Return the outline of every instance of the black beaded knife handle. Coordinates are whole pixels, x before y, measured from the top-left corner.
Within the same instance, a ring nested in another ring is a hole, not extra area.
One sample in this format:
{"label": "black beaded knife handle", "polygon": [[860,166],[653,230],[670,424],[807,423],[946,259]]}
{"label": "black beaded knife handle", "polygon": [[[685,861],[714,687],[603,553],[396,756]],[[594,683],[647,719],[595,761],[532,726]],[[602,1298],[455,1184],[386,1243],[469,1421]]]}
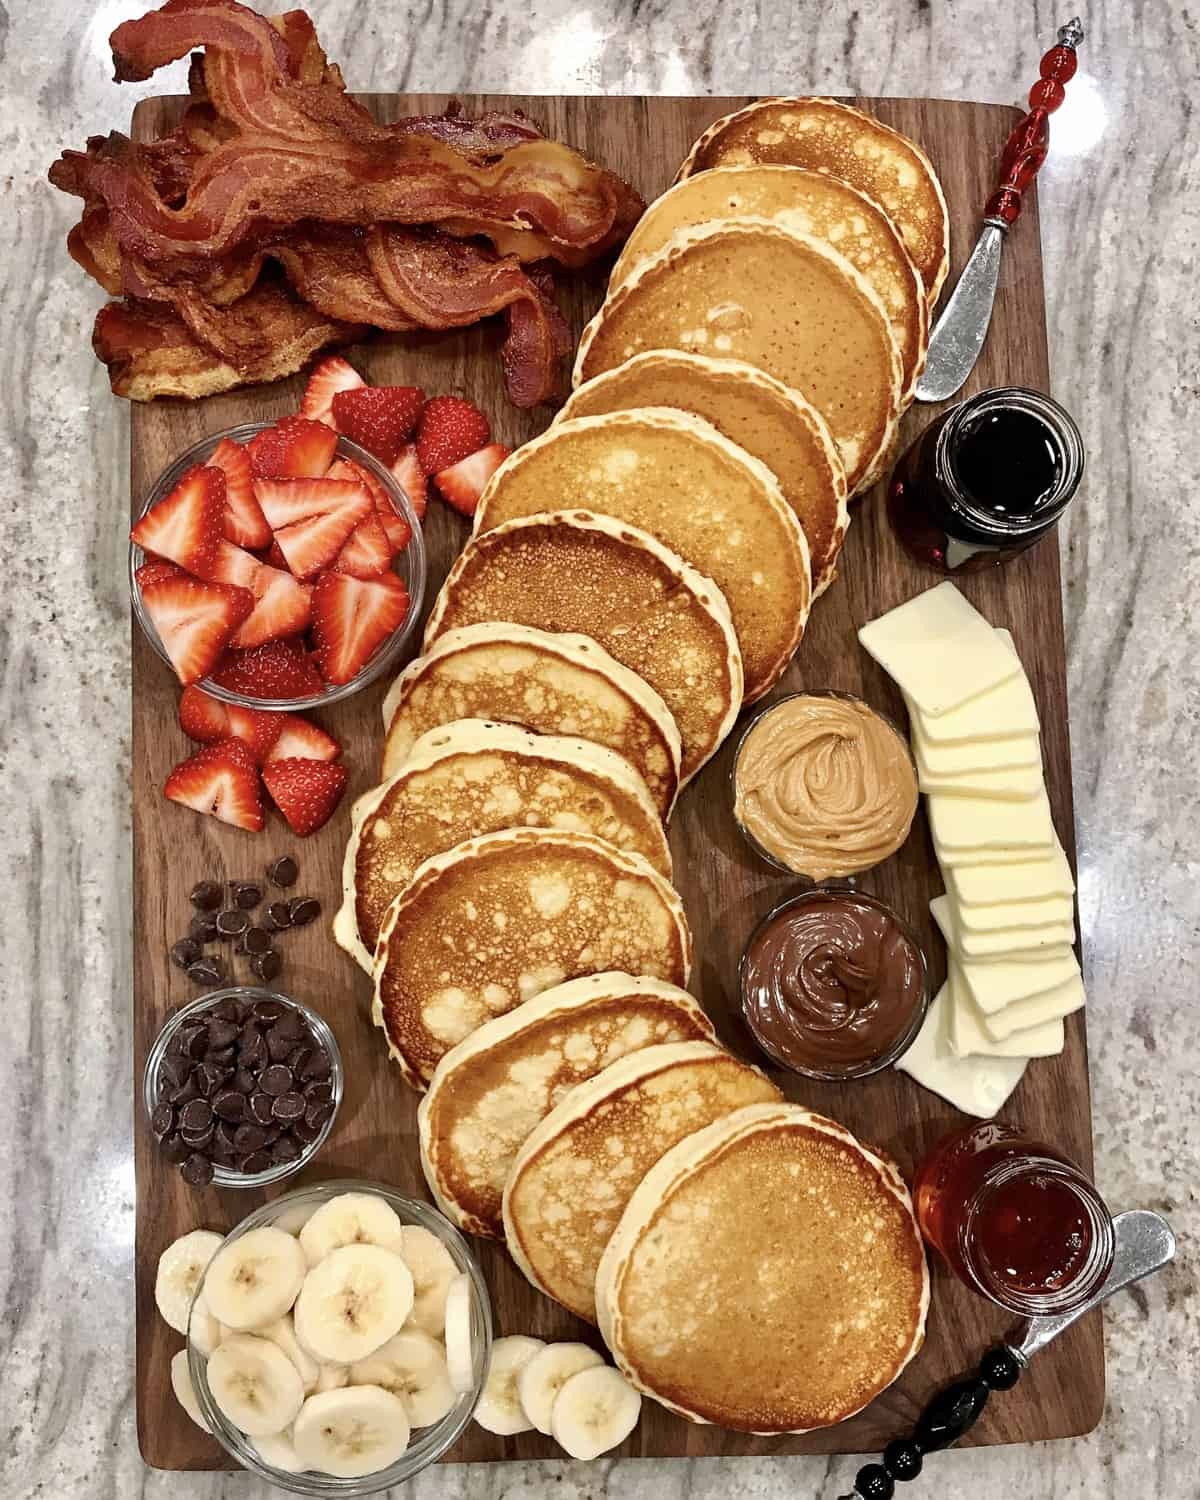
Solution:
{"label": "black beaded knife handle", "polygon": [[1007,1341],[990,1349],[983,1357],[975,1374],[957,1381],[932,1399],[907,1439],[898,1439],[886,1446],[881,1463],[868,1463],[857,1473],[853,1492],[839,1500],[892,1500],[897,1482],[913,1481],[922,1471],[925,1455],[952,1446],[977,1422],[992,1392],[1008,1390],[1016,1384],[1031,1357],[1077,1319],[1115,1293],[1161,1269],[1173,1259],[1176,1246],[1174,1234],[1162,1216],[1148,1210],[1131,1210],[1113,1217],[1116,1245],[1112,1269],[1098,1292],[1080,1307],[1068,1313],[1026,1319],[1015,1328]]}

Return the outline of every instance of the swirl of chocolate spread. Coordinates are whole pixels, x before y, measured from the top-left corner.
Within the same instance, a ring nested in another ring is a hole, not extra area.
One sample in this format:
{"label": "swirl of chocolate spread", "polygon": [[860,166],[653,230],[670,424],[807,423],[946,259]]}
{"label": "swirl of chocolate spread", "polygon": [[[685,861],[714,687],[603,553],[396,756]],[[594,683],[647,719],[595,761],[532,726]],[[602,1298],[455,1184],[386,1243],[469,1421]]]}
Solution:
{"label": "swirl of chocolate spread", "polygon": [[821,1076],[857,1076],[890,1062],[898,1046],[914,1034],[926,1004],[926,972],[923,954],[909,931],[885,904],[860,892],[822,889],[799,895],[772,914],[754,933],[742,959],[741,990],[745,1018],[762,1049],[782,1065]]}

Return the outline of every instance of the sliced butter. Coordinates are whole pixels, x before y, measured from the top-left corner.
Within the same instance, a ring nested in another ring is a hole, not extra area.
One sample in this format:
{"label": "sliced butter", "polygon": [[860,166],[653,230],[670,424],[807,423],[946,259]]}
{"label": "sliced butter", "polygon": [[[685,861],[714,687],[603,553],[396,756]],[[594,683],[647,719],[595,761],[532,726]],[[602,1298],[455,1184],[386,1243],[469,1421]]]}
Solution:
{"label": "sliced butter", "polygon": [[1072,950],[1055,949],[1049,954],[1027,961],[964,961],[960,967],[961,977],[975,1002],[987,1017],[1019,1002],[1054,991],[1080,977],[1079,965]]}
{"label": "sliced butter", "polygon": [[1072,978],[1048,991],[1023,999],[1016,1000],[990,1014],[979,1012],[985,1034],[997,1040],[1003,1040],[1017,1033],[1024,1034],[1026,1029],[1061,1020],[1082,1008],[1086,999],[1082,976],[1077,972]]}
{"label": "sliced butter", "polygon": [[[1019,671],[994,688],[939,716],[920,718],[920,729],[925,739],[937,745],[953,745],[1038,734],[1040,721],[1030,685],[1023,671]],[[1010,633],[998,628],[994,633],[1019,663]],[[906,697],[911,717],[920,717],[917,706]]]}
{"label": "sliced butter", "polygon": [[927,806],[930,827],[940,860],[942,851],[957,852],[995,851],[1010,854],[1024,852],[1027,858],[1039,852],[1049,854],[1055,846],[1056,837],[1047,796],[1043,787],[1037,795],[1015,803],[989,798],[933,794],[928,797]]}
{"label": "sliced butter", "polygon": [[1075,884],[1068,861],[1059,845],[1048,857],[995,864],[983,860],[978,864],[948,868],[945,872],[947,885],[960,910],[976,907],[989,908],[1004,905],[1074,897]]}
{"label": "sliced butter", "polygon": [[1027,1058],[1054,1056],[1061,1052],[1065,1041],[1065,1029],[1061,1018],[1038,1021],[1025,1028],[1014,1027],[1003,1039],[992,1036],[984,1025],[984,1018],[957,973],[956,965],[951,963],[944,992],[948,1008],[948,1039],[951,1050],[959,1057],[978,1056],[988,1057]]}
{"label": "sliced butter", "polygon": [[1073,922],[1045,926],[1009,929],[982,933],[965,930],[959,923],[951,898],[944,895],[931,901],[930,909],[948,947],[956,954],[965,959],[993,961],[1012,960],[1017,957],[1036,958],[1044,953],[1072,947],[1075,935]]}
{"label": "sliced butter", "polygon": [[948,1007],[945,986],[932,1002],[920,1033],[895,1066],[963,1112],[982,1118],[990,1118],[1001,1108],[1018,1084],[1025,1070],[1026,1059],[976,1056],[958,1057],[950,1049],[948,1031]]}
{"label": "sliced butter", "polygon": [[1004,802],[1024,800],[1035,797],[1044,785],[1041,764],[1003,768],[996,770],[980,770],[948,775],[931,771],[917,748],[915,755],[918,770],[920,791],[928,795],[938,793],[950,796],[969,796],[1000,800]]}
{"label": "sliced butter", "polygon": [[947,890],[952,899],[956,923],[962,932],[993,933],[1028,928],[1069,925],[1075,920],[1073,902],[1070,897],[1054,896],[1037,901],[1011,902],[987,906],[966,906],[955,898],[953,890]]}
{"label": "sliced butter", "polygon": [[910,728],[914,753],[919,765],[932,775],[945,776],[959,776],[967,773],[1005,770],[1014,767],[1041,766],[1040,738],[1036,732],[990,739],[972,739],[954,742],[942,742],[929,738],[919,715],[911,717]]}
{"label": "sliced butter", "polygon": [[1020,661],[982,615],[947,580],[861,627],[858,633],[861,644],[889,674],[923,715],[940,716],[991,690],[1021,672]]}

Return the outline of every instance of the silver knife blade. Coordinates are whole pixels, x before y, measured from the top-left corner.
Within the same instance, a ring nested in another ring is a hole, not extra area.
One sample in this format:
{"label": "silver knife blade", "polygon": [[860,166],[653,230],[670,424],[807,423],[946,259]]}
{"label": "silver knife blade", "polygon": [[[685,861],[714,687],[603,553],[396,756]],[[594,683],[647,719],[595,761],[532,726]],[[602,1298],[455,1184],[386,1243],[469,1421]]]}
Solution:
{"label": "silver knife blade", "polygon": [[1001,254],[1006,228],[987,220],[958,282],[931,335],[926,365],[915,389],[916,400],[934,402],[945,400],[960,389],[976,363],[989,327],[998,279]]}

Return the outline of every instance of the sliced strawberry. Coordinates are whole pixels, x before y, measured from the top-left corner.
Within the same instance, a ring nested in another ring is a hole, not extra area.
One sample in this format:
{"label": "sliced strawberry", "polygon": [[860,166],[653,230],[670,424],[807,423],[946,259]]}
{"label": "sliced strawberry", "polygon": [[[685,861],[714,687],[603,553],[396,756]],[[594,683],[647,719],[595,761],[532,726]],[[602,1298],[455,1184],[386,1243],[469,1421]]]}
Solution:
{"label": "sliced strawberry", "polygon": [[333,426],[332,402],[336,393],[364,387],[364,381],[355,369],[341,356],[330,356],[321,361],[314,369],[310,375],[300,407],[300,416]]}
{"label": "sliced strawberry", "polygon": [[292,573],[298,578],[311,579],[332,565],[351,534],[367,514],[373,514],[370,497],[360,489],[361,503],[351,503],[328,515],[314,517],[283,529],[277,533],[277,540]]}
{"label": "sliced strawberry", "polygon": [[235,648],[249,648],[274,640],[295,636],[307,628],[311,618],[311,587],[298,581],[288,570],[260,564],[253,588],[256,600],[254,610],[236,631],[229,644]]}
{"label": "sliced strawberry", "polygon": [[388,571],[393,553],[377,512],[372,509],[353,531],[332,565],[332,571],[364,578],[376,577]]}
{"label": "sliced strawberry", "polygon": [[282,728],[265,761],[269,762],[282,759],[306,759],[329,761],[337,759],[341,753],[341,747],[333,737],[308,720],[298,715],[287,714],[282,716]]}
{"label": "sliced strawberry", "polygon": [[218,542],[212,557],[204,570],[204,576],[208,581],[224,583],[250,589],[253,593],[257,593],[255,582],[258,572],[263,566],[262,562],[252,554],[222,537]]}
{"label": "sliced strawberry", "polygon": [[264,824],[258,772],[251,754],[239,739],[227,739],[208,746],[173,769],[164,786],[164,797],[248,831],[260,831]]}
{"label": "sliced strawberry", "polygon": [[411,539],[411,529],[407,521],[395,509],[388,492],[375,476],[364,467],[348,459],[338,459],[331,468],[327,477],[342,479],[355,479],[362,483],[372,495],[378,518],[386,536],[392,557],[405,549]]}
{"label": "sliced strawberry", "polygon": [[230,737],[229,716],[226,705],[210,696],[197,686],[189,685],[184,689],[179,706],[179,721],[181,729],[191,739],[200,743],[211,743]]}
{"label": "sliced strawberry", "polygon": [[329,573],[318,581],[313,594],[313,633],[321,674],[331,683],[347,683],[359,672],[380,645],[403,624],[409,609],[409,596],[403,584],[395,574],[387,573],[375,579],[364,580],[342,574]]}
{"label": "sliced strawberry", "polygon": [[222,534],[222,521],[226,505],[226,482],[222,470],[197,464],[186,472],[174,490],[142,516],[131,532],[131,540],[145,551],[154,553],[159,560],[169,560],[189,572],[200,575],[210,560]]}
{"label": "sliced strawberry", "polygon": [[173,577],[184,576],[183,571],[173,563],[158,561],[143,563],[135,572],[135,580],[139,589],[143,589],[149,584]]}
{"label": "sliced strawberry", "polygon": [[231,652],[212,674],[212,680],[230,690],[253,698],[282,700],[306,698],[322,691],[325,683],[299,641],[282,639],[248,650]]}
{"label": "sliced strawberry", "polygon": [[326,473],[334,456],[338,436],[329,426],[303,417],[286,417],[258,434],[247,445],[254,478],[320,478]]}
{"label": "sliced strawberry", "polygon": [[251,462],[246,449],[231,439],[224,438],[207,461],[210,465],[218,468],[224,473],[226,481],[226,507],[222,521],[223,534],[230,541],[249,549],[266,547],[271,539],[271,531],[254,495]]}
{"label": "sliced strawberry", "polygon": [[227,706],[230,735],[245,744],[256,764],[261,764],[268,758],[281,734],[284,720],[287,716],[279,713],[252,709],[232,704]]}
{"label": "sliced strawberry", "polygon": [[495,472],[509,455],[510,450],[499,443],[491,443],[434,476],[434,483],[442,498],[464,515],[473,517],[484,489]]}
{"label": "sliced strawberry", "polygon": [[427,504],[427,481],[426,474],[419,460],[416,445],[409,442],[391,467],[392,473],[404,491],[418,519],[424,521]]}
{"label": "sliced strawberry", "polygon": [[264,560],[268,565],[287,572],[287,562],[277,543],[272,539],[271,545],[266,551]]}
{"label": "sliced strawberry", "polygon": [[304,758],[274,759],[263,767],[263,780],[268,792],[294,833],[301,837],[309,835],[324,825],[336,808],[344,791],[348,776],[347,768],[340,763]]}
{"label": "sliced strawberry", "polygon": [[332,513],[347,502],[359,499],[365,487],[356,480],[323,477],[318,479],[259,480],[255,487],[257,498],[272,529],[276,532],[297,522]]}
{"label": "sliced strawberry", "polygon": [[423,473],[431,475],[451,466],[488,444],[491,436],[488,421],[474,404],[462,398],[451,396],[438,396],[429,401],[422,412],[416,438],[417,454]]}
{"label": "sliced strawberry", "polygon": [[425,403],[424,391],[415,387],[393,386],[363,387],[340,391],[332,397],[332,412],[335,426],[344,435],[364,448],[383,464],[390,465],[415,429]]}
{"label": "sliced strawberry", "polygon": [[253,609],[254,595],[247,589],[180,576],[161,580],[142,588],[143,603],[180,681],[186,685],[208,675],[220,657],[234,632]]}

